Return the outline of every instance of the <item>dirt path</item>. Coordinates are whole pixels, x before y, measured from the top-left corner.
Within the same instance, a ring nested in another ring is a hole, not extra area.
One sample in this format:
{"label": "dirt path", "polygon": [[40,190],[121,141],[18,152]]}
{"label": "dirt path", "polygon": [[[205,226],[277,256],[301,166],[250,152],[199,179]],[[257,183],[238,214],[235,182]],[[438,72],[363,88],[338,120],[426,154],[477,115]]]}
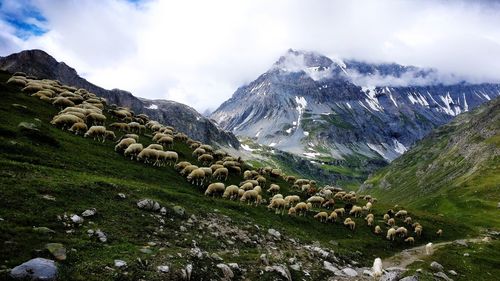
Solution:
{"label": "dirt path", "polygon": [[[404,250],[398,253],[391,257],[387,258],[383,260],[383,268],[394,267],[400,267],[405,268],[409,265],[416,261],[425,257],[426,256],[425,245],[420,246]],[[433,252],[440,248],[446,245],[453,243],[455,241],[449,241],[433,244]],[[464,239],[462,240],[468,243],[476,243],[480,242],[483,237],[479,238]]]}

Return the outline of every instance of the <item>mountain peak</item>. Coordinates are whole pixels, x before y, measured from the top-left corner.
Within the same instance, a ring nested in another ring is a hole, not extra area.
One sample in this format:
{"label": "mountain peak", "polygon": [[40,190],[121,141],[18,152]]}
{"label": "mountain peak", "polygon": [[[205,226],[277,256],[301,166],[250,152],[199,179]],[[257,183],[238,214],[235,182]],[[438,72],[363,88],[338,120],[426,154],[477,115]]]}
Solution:
{"label": "mountain peak", "polygon": [[274,67],[278,68],[284,71],[293,72],[297,72],[302,71],[308,68],[326,68],[330,67],[334,63],[331,59],[318,53],[309,51],[297,50],[289,49],[284,55],[280,57],[274,65]]}

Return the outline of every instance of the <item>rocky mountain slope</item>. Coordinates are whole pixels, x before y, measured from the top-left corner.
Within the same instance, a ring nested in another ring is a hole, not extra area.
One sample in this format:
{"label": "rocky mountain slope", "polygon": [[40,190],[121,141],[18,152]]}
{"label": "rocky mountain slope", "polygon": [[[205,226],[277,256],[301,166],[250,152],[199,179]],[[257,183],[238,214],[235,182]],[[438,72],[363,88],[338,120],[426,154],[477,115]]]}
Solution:
{"label": "rocky mountain slope", "polygon": [[76,70],[67,65],[63,62],[56,61],[52,56],[41,50],[27,50],[4,57],[0,57],[0,69],[8,71],[12,73],[20,71],[39,78],[56,79],[63,83],[79,88],[83,88],[107,99],[110,104],[115,104],[122,106],[129,107],[137,113],[144,113],[156,120],[166,124],[170,124],[187,133],[191,138],[210,143],[215,143],[226,146],[239,147],[239,143],[233,134],[220,129],[211,121],[200,114],[192,108],[186,105],[172,101],[160,100],[150,100],[137,98],[129,92],[117,89],[109,90],[104,89],[89,82],[77,74]]}
{"label": "rocky mountain slope", "polygon": [[390,202],[402,204],[431,212],[437,212],[461,221],[466,221],[479,227],[500,226],[500,218],[497,213],[500,203],[500,98],[496,98],[473,111],[460,115],[450,123],[438,128],[418,143],[409,151],[386,167],[376,173],[364,183],[361,189],[374,194],[378,197]]}
{"label": "rocky mountain slope", "polygon": [[[390,162],[403,153],[417,141],[425,136],[435,127],[446,123],[462,112],[466,112],[499,95],[500,84],[482,84],[474,85],[463,82],[449,85],[439,84],[440,77],[436,71],[392,64],[368,64],[363,62],[334,60],[315,53],[289,50],[269,70],[247,85],[240,87],[229,100],[223,103],[211,116],[220,126],[238,135],[249,137],[260,143],[325,163],[336,161],[356,162],[361,163],[367,159],[377,159]],[[375,87],[377,83],[385,83],[388,85]]]}

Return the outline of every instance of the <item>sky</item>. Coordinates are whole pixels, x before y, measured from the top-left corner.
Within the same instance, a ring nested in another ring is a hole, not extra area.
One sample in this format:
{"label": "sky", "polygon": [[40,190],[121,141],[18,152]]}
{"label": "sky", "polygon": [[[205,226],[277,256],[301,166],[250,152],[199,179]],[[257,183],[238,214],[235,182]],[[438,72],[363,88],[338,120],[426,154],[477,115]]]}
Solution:
{"label": "sky", "polygon": [[332,58],[355,59],[374,63],[389,62],[435,68],[444,73],[453,73],[470,82],[500,82],[500,3],[495,1],[425,0],[406,1],[372,0],[361,1],[293,0],[186,0],[180,1],[138,0],[131,1],[121,0],[0,0],[0,57],[26,49],[41,49],[76,69],[80,75],[95,84],[108,89],[118,88],[130,91],[136,96],[153,99],[169,99],[187,104],[202,112],[214,110],[232,95],[237,88],[252,81],[271,67],[274,62],[290,48],[318,52]]}

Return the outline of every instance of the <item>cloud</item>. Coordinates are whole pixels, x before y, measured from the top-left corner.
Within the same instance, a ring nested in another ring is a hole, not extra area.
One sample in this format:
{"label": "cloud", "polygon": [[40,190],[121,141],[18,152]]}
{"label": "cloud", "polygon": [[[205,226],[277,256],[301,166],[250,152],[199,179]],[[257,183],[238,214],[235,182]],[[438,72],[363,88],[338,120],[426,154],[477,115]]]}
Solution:
{"label": "cloud", "polygon": [[[24,49],[40,48],[77,69],[79,73],[92,82],[107,88],[123,88],[141,97],[171,99],[191,105],[200,111],[214,109],[225,100],[240,86],[251,81],[264,72],[289,48],[318,51],[332,58],[337,57],[374,62],[391,62],[436,68],[441,73],[453,73],[472,82],[500,81],[500,5],[491,1],[394,1],[390,0],[356,1],[243,0],[183,1],[136,0],[130,1],[106,0],[71,1],[5,0],[0,4],[0,56]],[[30,32],[23,24],[41,29],[39,32]],[[398,83],[397,79],[377,77],[386,82]]]}

